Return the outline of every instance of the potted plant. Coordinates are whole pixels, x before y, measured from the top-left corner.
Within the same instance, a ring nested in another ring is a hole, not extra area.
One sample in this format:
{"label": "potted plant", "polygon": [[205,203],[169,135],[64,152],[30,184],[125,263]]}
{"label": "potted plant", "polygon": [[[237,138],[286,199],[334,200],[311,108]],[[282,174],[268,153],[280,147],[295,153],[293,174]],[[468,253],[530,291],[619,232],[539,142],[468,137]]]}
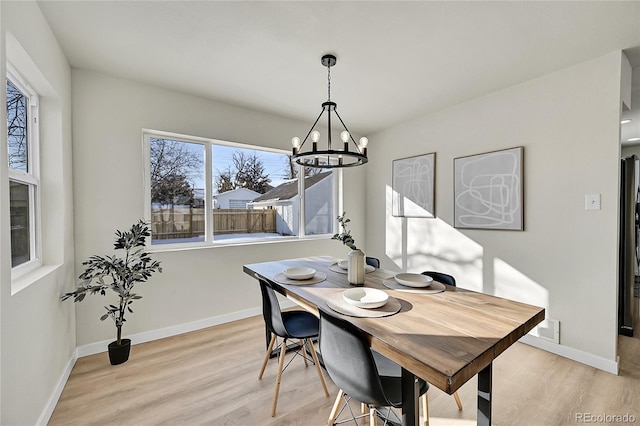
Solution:
{"label": "potted plant", "polygon": [[111,317],[116,325],[117,333],[117,339],[108,345],[109,358],[112,365],[120,364],[127,361],[129,356],[131,339],[122,339],[122,327],[125,321],[126,312],[134,313],[130,304],[143,297],[133,292],[135,284],[147,281],[154,272],[163,272],[159,262],[152,260],[150,254],[145,251],[146,237],[150,236],[150,230],[146,223],[141,220],[126,231],[116,231],[116,237],[114,249],[125,251],[123,257],[94,255],[82,264],[85,268],[79,277],[81,281],[76,290],[65,294],[61,297],[63,301],[73,297],[74,302],[81,302],[87,294],[99,294],[104,296],[109,289],[116,293],[119,299],[118,303],[105,306],[107,312],[101,316],[101,320]]}
{"label": "potted plant", "polygon": [[336,218],[341,229],[341,232],[333,235],[332,239],[338,240],[351,249],[351,251],[348,256],[347,265],[348,265],[347,274],[349,283],[355,285],[363,285],[365,277],[365,255],[361,250],[356,247],[355,242],[350,230],[348,230],[347,225],[351,220],[346,217],[346,212],[343,212],[343,215]]}

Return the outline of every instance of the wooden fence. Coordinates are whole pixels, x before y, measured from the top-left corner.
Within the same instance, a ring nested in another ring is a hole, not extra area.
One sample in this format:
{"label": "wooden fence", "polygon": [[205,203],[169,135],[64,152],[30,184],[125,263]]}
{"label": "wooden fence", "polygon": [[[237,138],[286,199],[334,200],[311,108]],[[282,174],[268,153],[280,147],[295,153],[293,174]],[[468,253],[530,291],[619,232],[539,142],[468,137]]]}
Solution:
{"label": "wooden fence", "polygon": [[214,209],[213,214],[214,234],[253,233],[276,233],[276,210],[270,209]]}
{"label": "wooden fence", "polygon": [[[156,209],[152,210],[151,227],[153,238],[158,240],[203,237],[205,232],[204,208],[178,207],[171,209]],[[257,210],[251,209],[214,209],[213,214],[213,229],[214,235],[245,233],[276,233],[276,211],[272,209]]]}

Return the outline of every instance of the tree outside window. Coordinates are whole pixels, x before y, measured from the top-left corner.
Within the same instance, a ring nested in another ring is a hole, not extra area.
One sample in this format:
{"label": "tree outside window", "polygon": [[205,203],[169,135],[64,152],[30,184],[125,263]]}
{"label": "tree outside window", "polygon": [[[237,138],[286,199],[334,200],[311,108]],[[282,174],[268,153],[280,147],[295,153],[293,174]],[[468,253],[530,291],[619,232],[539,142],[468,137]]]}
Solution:
{"label": "tree outside window", "polygon": [[39,174],[37,152],[38,133],[37,128],[38,97],[36,93],[8,67],[7,73],[6,88],[7,149],[8,155],[9,197],[12,272],[17,276],[38,266],[40,262],[39,249],[40,245],[38,227]]}

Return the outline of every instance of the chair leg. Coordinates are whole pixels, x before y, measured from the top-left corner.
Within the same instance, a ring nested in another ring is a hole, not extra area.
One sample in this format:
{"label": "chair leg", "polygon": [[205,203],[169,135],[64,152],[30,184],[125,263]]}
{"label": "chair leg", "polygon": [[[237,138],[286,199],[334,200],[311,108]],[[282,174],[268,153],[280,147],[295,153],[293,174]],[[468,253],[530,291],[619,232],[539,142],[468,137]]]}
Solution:
{"label": "chair leg", "polygon": [[333,426],[340,406],[341,401],[344,395],[344,390],[340,389],[337,396],[331,411],[330,414],[329,418],[327,422],[327,426]]}
{"label": "chair leg", "polygon": [[424,419],[424,426],[429,426],[429,420],[428,399],[428,394],[425,392],[420,398],[420,402],[421,402]]}
{"label": "chair leg", "polygon": [[453,395],[454,397],[459,410],[462,410],[463,408],[460,398],[456,390]]}
{"label": "chair leg", "polygon": [[299,341],[302,355],[302,357],[304,361],[305,367],[308,367],[308,362],[306,356],[305,344],[304,340],[300,339]]}
{"label": "chair leg", "polygon": [[273,335],[268,346],[268,347],[259,375],[259,380],[261,380],[263,376],[266,366],[271,354],[274,345],[276,340],[276,335]]}
{"label": "chair leg", "polygon": [[308,344],[319,376],[326,396],[329,397],[329,393],[327,387],[326,382],[323,375],[318,358],[316,353],[315,348],[311,339],[306,339],[306,340]]}
{"label": "chair leg", "polygon": [[286,350],[286,338],[282,344],[280,352],[278,372],[275,389],[274,398],[272,409],[272,417],[275,417],[280,385],[282,376],[284,362]]}
{"label": "chair leg", "polygon": [[372,426],[376,426],[377,422],[376,408],[371,407],[369,411],[369,425]]}
{"label": "chair leg", "polygon": [[368,407],[365,403],[361,403],[361,414],[366,414],[368,409]]}

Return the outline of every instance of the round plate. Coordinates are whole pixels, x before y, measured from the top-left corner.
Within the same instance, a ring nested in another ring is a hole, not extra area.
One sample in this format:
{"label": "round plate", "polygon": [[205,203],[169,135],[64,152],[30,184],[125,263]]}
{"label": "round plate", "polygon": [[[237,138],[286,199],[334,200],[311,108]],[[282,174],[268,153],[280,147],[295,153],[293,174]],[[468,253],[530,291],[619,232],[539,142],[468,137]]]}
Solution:
{"label": "round plate", "polygon": [[346,260],[342,260],[338,262],[337,261],[337,265],[341,268],[345,270],[349,269],[348,268],[348,261]]}
{"label": "round plate", "polygon": [[387,301],[389,297],[385,291],[377,289],[364,287],[357,288],[346,289],[342,294],[344,300],[349,304],[360,308],[371,309],[383,306]]}
{"label": "round plate", "polygon": [[397,274],[394,278],[399,284],[410,287],[428,287],[433,280],[431,277],[425,275],[412,273],[403,273]]}
{"label": "round plate", "polygon": [[311,278],[315,275],[316,271],[315,269],[307,267],[294,267],[292,268],[288,268],[283,271],[284,275],[288,278],[294,280],[306,280]]}

